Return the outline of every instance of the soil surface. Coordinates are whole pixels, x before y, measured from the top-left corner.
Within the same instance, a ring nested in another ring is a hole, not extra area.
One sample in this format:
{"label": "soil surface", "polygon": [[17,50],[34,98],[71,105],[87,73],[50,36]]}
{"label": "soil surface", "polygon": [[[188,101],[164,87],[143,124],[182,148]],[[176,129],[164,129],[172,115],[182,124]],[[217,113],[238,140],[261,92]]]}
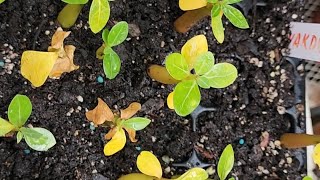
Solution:
{"label": "soil surface", "polygon": [[[29,149],[24,141],[16,145],[16,138],[0,138],[0,179],[109,179],[114,180],[124,174],[138,171],[135,162],[141,150],[153,151],[160,161],[166,177],[184,172],[185,168],[174,168],[172,164],[186,161],[194,148],[198,149],[202,160],[214,165],[208,169],[211,178],[217,178],[216,167],[221,152],[227,144],[231,143],[235,151],[235,165],[230,175],[239,179],[299,179],[306,174],[305,167],[299,168],[299,161],[294,157],[295,152],[279,148],[278,140],[281,134],[289,130],[290,117],[282,114],[282,107],[288,108],[294,106],[293,69],[289,63],[282,59],[281,52],[288,46],[289,28],[289,21],[301,21],[303,2],[299,0],[284,0],[268,1],[266,7],[258,7],[256,17],[250,10],[248,18],[251,30],[241,30],[234,27],[224,18],[226,41],[219,46],[212,34],[209,17],[185,34],[179,34],[174,30],[173,23],[183,12],[179,9],[177,0],[119,0],[111,2],[111,17],[107,26],[111,27],[114,22],[124,20],[131,24],[135,24],[140,30],[139,34],[131,33],[127,41],[115,48],[122,60],[121,72],[113,81],[107,80],[99,84],[95,78],[104,75],[101,61],[95,58],[95,51],[102,44],[101,33],[95,35],[89,30],[88,19],[89,5],[85,6],[75,26],[70,29],[71,33],[64,44],[71,44],[77,47],[75,54],[75,64],[79,65],[80,69],[64,75],[58,80],[49,79],[42,87],[34,89],[20,74],[20,57],[24,50],[46,50],[50,43],[50,39],[58,26],[55,20],[64,3],[56,0],[8,0],[0,5],[0,60],[5,62],[4,68],[0,68],[0,117],[7,118],[7,108],[12,98],[18,93],[27,95],[32,101],[33,111],[28,123],[35,127],[44,127],[51,131],[57,139],[57,144],[47,152],[37,152]],[[198,130],[193,133],[191,125],[191,117],[180,117],[168,108],[165,102],[166,97],[173,88],[173,85],[163,85],[153,81],[147,75],[146,70],[149,64],[162,64],[166,56],[172,52],[178,52],[187,40],[198,34],[205,34],[208,39],[210,50],[215,53],[218,62],[228,61],[234,64],[240,73],[235,83],[227,88],[202,90],[202,105],[218,108],[216,112],[204,113],[199,117]],[[86,119],[85,112],[96,107],[98,97],[104,99],[107,104],[115,109],[125,108],[134,101],[142,103],[143,107],[138,115],[150,117],[154,121],[145,129],[137,133],[138,143],[132,143],[128,140],[124,149],[110,157],[104,157],[103,150],[105,141],[102,137],[109,129],[101,127],[93,128]],[[242,145],[238,144],[241,138],[246,142]],[[77,96],[83,97],[83,102],[78,101]],[[241,58],[228,58],[233,54]],[[262,134],[270,136],[261,140]],[[168,157],[173,161],[165,162]]]}

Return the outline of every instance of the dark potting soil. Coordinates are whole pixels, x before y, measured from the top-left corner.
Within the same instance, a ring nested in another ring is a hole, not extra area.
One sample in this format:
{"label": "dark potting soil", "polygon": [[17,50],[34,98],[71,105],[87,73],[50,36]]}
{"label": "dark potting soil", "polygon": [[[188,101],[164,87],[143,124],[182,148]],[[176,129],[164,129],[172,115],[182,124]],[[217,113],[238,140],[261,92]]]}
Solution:
{"label": "dark potting soil", "polygon": [[[71,33],[64,44],[76,45],[75,62],[81,69],[63,75],[59,80],[48,80],[42,87],[34,89],[20,74],[20,58],[23,51],[32,49],[45,51],[50,43],[50,39],[58,26],[55,20],[64,3],[51,0],[7,0],[0,7],[0,57],[6,61],[4,68],[0,69],[0,117],[7,118],[6,112],[11,99],[18,93],[27,95],[32,101],[33,111],[28,123],[36,127],[44,127],[51,131],[57,139],[57,144],[47,152],[37,152],[29,149],[25,142],[17,144],[15,138],[0,138],[0,179],[109,179],[114,180],[124,174],[138,171],[135,162],[140,150],[153,151],[160,161],[166,177],[183,172],[187,169],[173,167],[172,163],[187,161],[194,147],[198,150],[202,160],[214,165],[208,170],[213,178],[218,176],[215,171],[219,156],[226,145],[231,143],[235,151],[235,165],[230,176],[246,179],[300,179],[306,171],[304,166],[299,169],[299,162],[294,155],[294,151],[282,149],[277,144],[281,134],[289,130],[289,116],[281,115],[282,109],[294,106],[293,70],[291,65],[282,59],[281,52],[288,46],[289,21],[301,21],[303,3],[299,0],[268,1],[266,7],[258,7],[256,18],[249,12],[248,20],[252,28],[248,30],[237,29],[225,20],[226,38],[224,44],[218,45],[212,34],[209,18],[204,20],[185,34],[178,34],[173,27],[173,21],[183,13],[177,6],[178,0],[118,0],[110,3],[112,8],[111,18],[107,26],[111,27],[113,22],[123,20],[138,27],[141,33],[131,34],[126,42],[115,48],[122,60],[121,72],[113,81],[107,80],[101,84],[95,80],[100,75],[104,77],[102,62],[95,58],[95,51],[102,44],[101,33],[94,35],[88,27],[88,17],[89,5],[85,6],[75,26],[70,29]],[[197,132],[192,132],[191,117],[179,117],[165,105],[166,96],[174,87],[152,81],[147,75],[146,70],[149,64],[161,64],[167,55],[172,52],[178,52],[187,40],[198,34],[205,34],[208,39],[210,50],[218,56],[238,55],[241,59],[231,58],[217,58],[218,62],[228,61],[234,64],[240,73],[235,83],[227,88],[202,90],[202,105],[216,107],[216,111],[200,115]],[[96,107],[98,97],[102,98],[114,109],[126,108],[130,103],[136,101],[144,106],[138,115],[150,117],[154,121],[145,129],[137,133],[138,143],[132,143],[128,140],[124,149],[110,157],[105,157],[103,153],[104,140],[102,136],[109,130],[101,127],[93,129],[85,116],[86,110]],[[269,134],[269,143],[265,148],[260,147],[262,133]],[[241,137],[246,142],[242,145],[238,144]],[[172,158],[169,164],[162,159]],[[83,97],[83,102],[78,101],[77,96]],[[299,120],[305,120],[302,115]]]}

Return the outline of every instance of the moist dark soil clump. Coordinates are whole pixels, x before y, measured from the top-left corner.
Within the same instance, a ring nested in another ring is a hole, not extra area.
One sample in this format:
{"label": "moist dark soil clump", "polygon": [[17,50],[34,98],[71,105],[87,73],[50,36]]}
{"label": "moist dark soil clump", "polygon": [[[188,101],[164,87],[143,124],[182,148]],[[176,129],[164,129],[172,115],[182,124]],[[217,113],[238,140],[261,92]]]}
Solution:
{"label": "moist dark soil clump", "polygon": [[[301,179],[306,170],[295,157],[293,152],[278,147],[279,136],[289,130],[290,117],[278,112],[282,107],[287,108],[294,106],[294,80],[293,67],[282,58],[281,52],[289,45],[289,21],[300,21],[303,4],[299,0],[287,1],[269,1],[265,7],[258,7],[256,17],[250,10],[248,18],[251,30],[241,30],[234,27],[225,19],[226,37],[224,44],[218,45],[212,34],[209,17],[185,34],[179,34],[174,30],[173,23],[183,12],[179,9],[177,0],[120,0],[111,2],[111,18],[107,26],[111,27],[115,22],[123,20],[136,26],[135,33],[131,33],[126,42],[115,48],[122,60],[121,72],[113,81],[107,80],[99,84],[95,78],[104,75],[101,61],[95,58],[95,51],[102,43],[101,33],[95,35],[89,30],[88,19],[89,5],[85,6],[75,26],[69,30],[73,32],[66,40],[66,44],[71,44],[77,47],[75,54],[75,64],[79,65],[80,69],[64,75],[58,80],[48,80],[42,87],[34,89],[20,74],[20,60],[23,50],[46,50],[58,25],[55,21],[59,12],[63,8],[64,2],[49,0],[8,0],[0,5],[0,57],[6,64],[0,71],[0,117],[7,118],[6,111],[12,98],[18,93],[27,95],[32,101],[33,111],[28,123],[36,127],[43,127],[51,131],[57,139],[57,144],[47,152],[28,152],[29,148],[24,142],[17,144],[15,138],[0,138],[0,179],[116,179],[125,173],[138,172],[135,162],[140,149],[152,151],[159,158],[166,177],[183,172],[187,169],[173,167],[171,163],[184,162],[189,158],[193,148],[198,149],[201,160],[214,165],[209,170],[212,178],[217,177],[217,173],[211,170],[216,168],[219,156],[226,145],[232,142],[235,152],[235,166],[230,175],[242,179]],[[239,78],[229,88],[202,90],[202,105],[217,108],[216,112],[204,113],[199,117],[197,132],[192,132],[191,117],[180,117],[167,107],[165,101],[174,86],[161,84],[151,80],[147,75],[146,70],[149,64],[162,64],[166,56],[172,52],[178,52],[187,40],[198,34],[205,34],[208,39],[209,50],[215,53],[218,62],[229,62],[235,65],[239,72]],[[125,108],[134,101],[142,103],[142,109],[138,116],[146,116],[154,120],[147,128],[137,133],[138,143],[132,143],[128,141],[124,149],[109,158],[103,155],[103,147],[106,142],[103,137],[109,130],[104,128],[93,128],[85,117],[85,112],[96,107],[98,97],[104,99],[107,104],[115,109]],[[270,134],[265,147],[261,147],[262,135]],[[163,156],[167,156],[172,160],[168,163],[163,161]],[[304,129],[303,116],[299,120],[301,128]],[[238,144],[241,138],[246,142],[242,145]],[[79,96],[83,97],[83,102],[78,101]]]}

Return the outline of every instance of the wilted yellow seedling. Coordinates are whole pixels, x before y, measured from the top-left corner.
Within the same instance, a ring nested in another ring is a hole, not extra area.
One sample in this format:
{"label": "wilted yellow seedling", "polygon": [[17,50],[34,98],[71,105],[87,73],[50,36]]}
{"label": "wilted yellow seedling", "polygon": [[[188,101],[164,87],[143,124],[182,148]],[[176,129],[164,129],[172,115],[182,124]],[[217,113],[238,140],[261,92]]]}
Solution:
{"label": "wilted yellow seedling", "polygon": [[21,62],[21,72],[22,76],[29,80],[33,86],[38,87],[44,84],[44,83],[48,77],[53,78],[58,78],[65,72],[70,72],[79,68],[79,66],[75,66],[73,62],[75,47],[71,45],[64,46],[63,43],[64,39],[71,33],[69,32],[65,32],[59,27],[52,38],[51,46],[48,47],[48,52],[30,51],[24,51],[22,55]]}
{"label": "wilted yellow seedling", "polygon": [[87,112],[86,115],[87,119],[95,124],[95,126],[102,125],[106,125],[111,127],[110,131],[105,135],[105,139],[110,140],[104,147],[104,154],[107,156],[113,155],[119,151],[125,146],[126,140],[126,136],[124,130],[128,133],[131,142],[136,142],[135,135],[136,137],[136,131],[144,129],[151,121],[146,118],[136,117],[132,118],[141,108],[140,104],[136,102],[131,103],[128,108],[124,109],[125,110],[120,110],[120,117],[118,113],[113,113],[106,103],[102,99],[98,98],[98,105],[92,110]]}
{"label": "wilted yellow seedling", "polygon": [[320,143],[316,145],[314,149],[313,157],[314,163],[318,165],[319,169],[320,167]]}

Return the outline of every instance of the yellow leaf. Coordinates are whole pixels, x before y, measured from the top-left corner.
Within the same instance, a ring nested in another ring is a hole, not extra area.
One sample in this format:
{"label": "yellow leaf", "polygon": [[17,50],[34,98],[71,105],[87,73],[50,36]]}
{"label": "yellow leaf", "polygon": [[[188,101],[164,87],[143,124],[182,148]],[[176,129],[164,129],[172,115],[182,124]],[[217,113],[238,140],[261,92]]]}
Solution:
{"label": "yellow leaf", "polygon": [[58,57],[58,53],[56,52],[49,52],[29,51],[24,51],[22,55],[21,62],[21,73],[23,77],[27,79],[31,82],[33,86],[38,87],[39,87],[44,84],[56,61]]}
{"label": "yellow leaf", "polygon": [[109,140],[116,134],[117,130],[117,128],[113,128],[109,130],[109,132],[105,135],[105,139]]}
{"label": "yellow leaf", "polygon": [[59,23],[60,23],[63,28],[68,28],[72,27],[75,23],[80,13],[83,6],[82,4],[67,4],[60,12],[57,19]]}
{"label": "yellow leaf", "polygon": [[137,139],[135,139],[136,133],[136,131],[132,129],[126,128],[124,126],[124,128],[127,132],[129,136],[131,142],[137,142]]}
{"label": "yellow leaf", "polygon": [[130,104],[129,107],[123,110],[119,110],[121,111],[121,119],[128,119],[130,118],[138,112],[141,108],[141,104],[136,102],[134,102]]}
{"label": "yellow leaf", "polygon": [[124,130],[121,127],[115,134],[109,142],[105,145],[104,149],[104,153],[106,156],[110,156],[116,153],[122,149],[123,149],[126,143],[126,138]]}
{"label": "yellow leaf", "polygon": [[206,6],[207,4],[207,0],[179,0],[179,5],[180,9],[185,10],[183,11],[198,9]]}
{"label": "yellow leaf", "polygon": [[157,180],[159,179],[151,176],[148,176],[144,174],[140,173],[130,173],[132,174],[125,175],[120,177],[118,180]]}
{"label": "yellow leaf", "polygon": [[195,61],[198,55],[199,55],[208,51],[208,45],[206,37],[203,35],[197,35],[186,42],[184,46],[182,47],[181,54],[183,55],[187,62],[190,70],[193,69]]}
{"label": "yellow leaf", "polygon": [[50,78],[59,78],[62,74],[62,73],[66,72],[70,72],[79,68],[79,66],[74,65],[73,59],[74,57],[74,52],[76,48],[72,45],[67,45],[64,47],[65,53],[66,54],[62,57],[59,57],[54,66],[52,70],[49,75]]}
{"label": "yellow leaf", "polygon": [[86,116],[88,120],[93,122],[96,125],[100,125],[104,123],[106,121],[113,121],[114,119],[114,115],[113,113],[108,106],[102,99],[98,98],[98,104],[93,110],[86,112]]}
{"label": "yellow leaf", "polygon": [[159,161],[151,152],[147,151],[142,151],[138,157],[137,160],[137,166],[140,171],[144,174],[151,176],[154,176],[160,179],[162,176],[162,169]]}
{"label": "yellow leaf", "polygon": [[106,46],[105,47],[105,43],[103,43],[96,51],[96,58],[102,60],[104,57],[104,50]]}
{"label": "yellow leaf", "polygon": [[320,168],[320,143],[316,145],[314,149],[313,157],[314,163],[318,165]]}
{"label": "yellow leaf", "polygon": [[167,98],[167,105],[170,109],[174,109],[173,99],[174,91],[170,93]]}
{"label": "yellow leaf", "polygon": [[179,81],[173,78],[169,73],[165,67],[158,65],[152,65],[148,67],[147,72],[150,78],[151,78],[161,83],[166,84],[177,84]]}

